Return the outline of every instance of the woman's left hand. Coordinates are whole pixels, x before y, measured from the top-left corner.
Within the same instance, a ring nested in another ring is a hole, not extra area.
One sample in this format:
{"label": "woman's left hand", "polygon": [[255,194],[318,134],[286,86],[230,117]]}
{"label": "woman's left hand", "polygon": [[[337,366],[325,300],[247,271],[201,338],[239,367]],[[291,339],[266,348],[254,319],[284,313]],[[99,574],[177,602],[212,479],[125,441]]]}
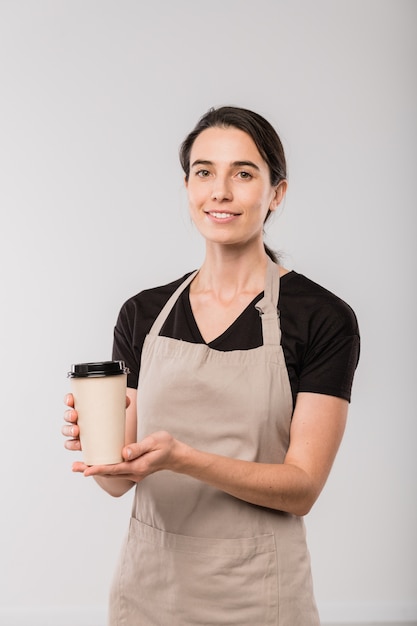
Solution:
{"label": "woman's left hand", "polygon": [[184,445],[175,439],[167,431],[160,431],[148,436],[139,443],[133,443],[128,445],[123,448],[122,455],[125,461],[117,464],[88,466],[81,462],[75,462],[72,467],[73,471],[82,473],[86,476],[103,476],[110,477],[115,476],[125,478],[134,482],[139,482],[148,475],[161,470],[167,469],[175,471],[179,450]]}

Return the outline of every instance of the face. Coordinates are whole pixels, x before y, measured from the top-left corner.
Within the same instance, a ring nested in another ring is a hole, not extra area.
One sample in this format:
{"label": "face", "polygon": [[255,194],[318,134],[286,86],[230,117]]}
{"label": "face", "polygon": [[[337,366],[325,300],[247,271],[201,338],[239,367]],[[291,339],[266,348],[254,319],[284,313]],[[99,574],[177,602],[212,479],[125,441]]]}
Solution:
{"label": "face", "polygon": [[284,196],[286,189],[286,181],[282,181],[276,188],[271,185],[269,167],[260,154],[252,138],[245,132],[232,127],[220,128],[215,127],[201,132],[195,140],[190,153],[190,174],[186,185],[188,192],[190,213],[195,225],[208,242],[220,244],[243,244],[263,240],[263,225],[269,209],[274,212]]}

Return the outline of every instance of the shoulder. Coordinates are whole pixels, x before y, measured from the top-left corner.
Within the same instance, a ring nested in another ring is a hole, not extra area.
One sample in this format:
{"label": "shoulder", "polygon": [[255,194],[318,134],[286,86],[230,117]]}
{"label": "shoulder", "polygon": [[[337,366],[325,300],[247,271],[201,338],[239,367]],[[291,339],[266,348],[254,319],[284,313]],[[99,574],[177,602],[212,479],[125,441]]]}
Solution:
{"label": "shoulder", "polygon": [[293,367],[297,391],[320,393],[343,398],[350,401],[352,384],[360,353],[360,340],[358,323],[354,312],[350,306],[338,296],[306,277],[295,272],[291,272],[282,277],[279,302],[284,352],[289,362]]}
{"label": "shoulder", "polygon": [[332,329],[347,335],[359,335],[359,330],[356,316],[350,305],[341,298],[322,286],[305,276],[292,270],[281,278],[279,305],[282,316],[297,317],[308,325],[311,332],[328,331]]}
{"label": "shoulder", "polygon": [[120,309],[119,318],[132,323],[139,317],[145,325],[147,321],[152,323],[170,297],[180,285],[192,272],[188,272],[187,274],[173,281],[166,284],[143,290],[134,295],[125,301]]}

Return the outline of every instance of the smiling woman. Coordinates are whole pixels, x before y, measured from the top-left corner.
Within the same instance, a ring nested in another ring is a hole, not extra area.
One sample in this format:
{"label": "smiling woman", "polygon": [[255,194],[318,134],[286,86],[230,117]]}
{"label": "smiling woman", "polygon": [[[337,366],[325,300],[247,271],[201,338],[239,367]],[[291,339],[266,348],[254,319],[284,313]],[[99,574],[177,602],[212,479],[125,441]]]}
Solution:
{"label": "smiling woman", "polygon": [[[192,219],[200,232],[206,238],[206,243],[241,244],[247,245],[252,241],[257,247],[262,246],[262,234],[265,220],[278,206],[285,194],[287,183],[283,179],[276,185],[272,185],[269,168],[259,152],[252,138],[244,131],[231,127],[224,128],[215,127],[204,130],[195,140],[190,152],[191,167],[186,182]],[[219,230],[218,226],[226,227]]]}
{"label": "smiling woman", "polygon": [[[191,216],[207,245],[203,266],[167,285],[138,293],[123,304],[115,328],[113,358],[124,361],[129,369],[125,444],[122,463],[89,467],[77,461],[72,470],[94,478],[109,494],[119,496],[135,485],[135,498],[128,536],[114,580],[110,600],[110,626],[170,624],[180,626],[239,624],[243,626],[319,626],[302,517],[310,510],[324,486],[344,432],[353,377],[359,354],[359,333],[355,314],[345,302],[305,277],[281,267],[263,241],[263,224],[284,198],[287,188],[285,158],[279,137],[267,121],[253,112],[229,106],[209,111],[185,140],[180,151]],[[63,432],[69,449],[80,450],[78,417],[70,394]]]}
{"label": "smiling woman", "polygon": [[[264,168],[266,167],[271,187],[276,188],[280,185],[280,192],[281,196],[272,210],[269,206],[264,222],[268,219],[271,212],[278,206],[285,194],[287,186],[286,180],[287,174],[287,168],[285,154],[280,138],[270,123],[257,113],[234,107],[222,107],[218,109],[212,109],[204,116],[200,120],[194,129],[183,142],[180,151],[180,161],[185,174],[185,182],[189,181],[191,168],[197,167],[197,175],[206,177],[214,173],[209,169],[215,167],[214,163],[203,158],[198,158],[194,161],[194,154],[202,139],[203,131],[209,130],[220,135],[222,130],[229,130],[229,139],[234,133],[236,142],[236,151],[239,155],[238,160],[229,162],[230,167],[236,166],[236,175],[242,179],[251,179],[254,173],[265,174]],[[277,261],[275,253],[264,244],[265,251],[272,260]],[[255,155],[254,161],[241,158],[247,148],[249,154]],[[215,146],[211,145],[217,157],[221,156]],[[212,144],[217,140],[213,134],[211,140]],[[204,142],[209,144],[209,138]]]}

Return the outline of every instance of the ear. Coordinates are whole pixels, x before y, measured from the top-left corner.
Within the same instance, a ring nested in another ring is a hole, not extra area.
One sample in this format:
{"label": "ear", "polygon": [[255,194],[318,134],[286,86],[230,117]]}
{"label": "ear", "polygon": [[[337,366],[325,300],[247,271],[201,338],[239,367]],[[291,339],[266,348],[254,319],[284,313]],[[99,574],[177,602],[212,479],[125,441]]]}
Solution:
{"label": "ear", "polygon": [[287,191],[288,185],[287,180],[281,180],[278,184],[274,189],[274,194],[270,204],[269,211],[275,211],[280,204],[284,198]]}
{"label": "ear", "polygon": [[184,185],[187,190],[188,187],[188,180],[187,176],[184,176]]}

